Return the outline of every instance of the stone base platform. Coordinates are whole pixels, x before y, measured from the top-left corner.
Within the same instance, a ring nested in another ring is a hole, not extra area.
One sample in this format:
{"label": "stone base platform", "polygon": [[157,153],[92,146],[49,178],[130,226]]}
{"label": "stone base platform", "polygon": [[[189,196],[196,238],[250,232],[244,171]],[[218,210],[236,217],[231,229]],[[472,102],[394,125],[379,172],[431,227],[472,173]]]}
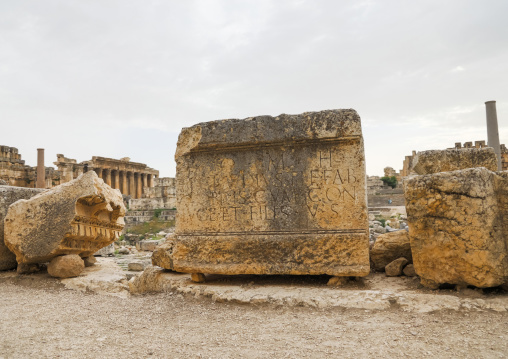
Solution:
{"label": "stone base platform", "polygon": [[[149,266],[143,273],[126,271],[116,264],[113,258],[99,258],[95,266],[87,267],[80,276],[61,280],[50,276],[44,271],[28,275],[20,275],[13,271],[0,272],[0,281],[45,288],[47,290],[64,286],[69,289],[101,295],[117,296],[129,300],[132,294],[164,292],[170,292],[217,302],[253,305],[296,306],[326,309],[352,309],[373,311],[378,310],[401,310],[407,312],[429,312],[445,310],[451,310],[464,312],[489,310],[499,312],[508,312],[508,292],[491,292],[468,289],[458,292],[452,289],[435,291],[423,288],[419,284],[419,279],[406,277],[387,277],[382,273],[372,273],[358,281],[351,281],[340,287],[332,287],[326,286],[330,276],[267,276],[245,275],[234,276],[214,275],[206,275],[206,282],[197,284],[191,281],[191,275],[166,271],[158,267]],[[129,274],[135,274],[135,277],[128,281]]]}
{"label": "stone base platform", "polygon": [[240,275],[236,276],[206,275],[206,283],[197,283],[191,282],[191,275],[167,271],[151,265],[141,275],[130,280],[129,285],[131,293],[136,294],[152,292],[175,292],[209,299],[218,302],[226,302],[255,305],[269,304],[279,306],[300,306],[322,308],[334,308],[373,310],[399,309],[404,311],[429,312],[440,310],[490,310],[502,312],[508,311],[508,293],[485,294],[481,291],[469,289],[459,292],[452,290],[434,291],[422,288],[417,277],[386,277],[384,273],[371,273],[367,277],[351,281],[340,287],[332,287],[326,286],[330,276],[272,276]]}

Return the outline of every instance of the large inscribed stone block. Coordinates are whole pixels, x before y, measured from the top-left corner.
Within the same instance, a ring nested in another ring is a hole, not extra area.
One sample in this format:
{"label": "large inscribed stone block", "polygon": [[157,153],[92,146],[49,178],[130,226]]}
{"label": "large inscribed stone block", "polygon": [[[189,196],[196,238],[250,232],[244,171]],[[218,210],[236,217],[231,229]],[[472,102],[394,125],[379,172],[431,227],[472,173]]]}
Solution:
{"label": "large inscribed stone block", "polygon": [[175,158],[177,163],[177,215],[175,237],[167,256],[156,256],[167,259],[156,263],[164,268],[191,273],[243,274],[326,274],[338,276],[366,276],[369,272],[369,251],[364,152],[360,118],[355,110],[331,110],[291,115],[269,116],[208,122],[183,129],[179,137]]}
{"label": "large inscribed stone block", "polygon": [[8,247],[15,255],[18,263],[44,263],[59,255],[70,254],[77,254],[84,258],[93,255],[97,250],[110,244],[117,239],[124,226],[125,207],[119,190],[113,189],[104,183],[94,171],[89,171],[76,179],[39,194],[27,200],[20,200],[10,206],[5,219],[5,242]]}
{"label": "large inscribed stone block", "polygon": [[482,167],[413,177],[404,181],[410,240],[414,266],[424,285],[434,287],[444,283],[482,287],[491,287],[500,285],[508,281],[508,172],[492,172]]}
{"label": "large inscribed stone block", "polygon": [[15,202],[21,199],[27,199],[32,197],[39,193],[45,191],[45,189],[36,189],[19,187],[9,186],[0,186],[0,270],[6,270],[15,269],[17,265],[16,257],[7,247],[4,242],[4,218],[10,205]]}

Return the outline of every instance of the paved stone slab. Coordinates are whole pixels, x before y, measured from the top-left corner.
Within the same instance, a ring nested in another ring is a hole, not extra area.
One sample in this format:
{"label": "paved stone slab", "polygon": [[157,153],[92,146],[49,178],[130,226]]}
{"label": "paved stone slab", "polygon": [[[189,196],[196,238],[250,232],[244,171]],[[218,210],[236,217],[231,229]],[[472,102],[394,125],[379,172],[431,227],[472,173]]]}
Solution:
{"label": "paved stone slab", "polygon": [[181,130],[175,157],[177,164],[177,218],[174,245],[167,245],[170,260],[156,264],[182,272],[230,274],[325,274],[340,276],[364,276],[369,273],[368,222],[365,189],[365,160],[360,118],[355,110],[330,110],[297,115],[263,116],[239,120],[227,120],[203,123]]}
{"label": "paved stone slab", "polygon": [[430,312],[442,310],[469,311],[478,311],[491,310],[501,312],[508,312],[508,294],[485,295],[480,291],[471,291],[473,294],[464,294],[451,290],[434,291],[420,288],[416,277],[386,277],[381,273],[372,273],[358,281],[351,281],[340,287],[327,286],[328,276],[299,277],[242,275],[236,276],[206,275],[206,283],[195,283],[191,281],[191,275],[166,271],[157,267],[149,267],[138,277],[133,278],[128,282],[131,294],[139,294],[151,292],[175,292],[201,298],[206,298],[218,302],[227,302],[254,305],[299,306],[321,308],[337,308],[371,310],[388,310],[392,309],[413,312]]}

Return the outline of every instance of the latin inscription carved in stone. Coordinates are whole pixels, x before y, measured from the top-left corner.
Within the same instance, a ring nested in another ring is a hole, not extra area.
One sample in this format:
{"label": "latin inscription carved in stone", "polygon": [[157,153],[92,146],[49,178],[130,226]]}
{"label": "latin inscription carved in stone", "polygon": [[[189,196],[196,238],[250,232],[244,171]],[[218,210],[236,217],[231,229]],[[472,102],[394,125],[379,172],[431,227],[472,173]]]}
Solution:
{"label": "latin inscription carved in stone", "polygon": [[177,148],[177,223],[175,244],[171,249],[172,262],[167,267],[180,271],[233,274],[247,273],[264,274],[307,274],[366,275],[369,271],[367,210],[365,192],[365,168],[360,119],[354,110],[333,110],[292,116],[282,115],[276,118],[267,116],[240,120],[226,120],[200,124],[182,131]]}

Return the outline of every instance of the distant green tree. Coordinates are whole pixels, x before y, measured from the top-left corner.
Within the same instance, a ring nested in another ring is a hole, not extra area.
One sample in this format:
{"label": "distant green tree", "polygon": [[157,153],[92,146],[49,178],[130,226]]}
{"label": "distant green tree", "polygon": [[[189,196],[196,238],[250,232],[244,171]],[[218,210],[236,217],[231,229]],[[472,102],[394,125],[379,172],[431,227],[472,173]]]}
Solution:
{"label": "distant green tree", "polygon": [[394,176],[388,177],[390,176],[385,176],[387,177],[382,177],[381,180],[387,185],[393,188],[395,188],[396,187],[398,182],[397,181],[396,177]]}

